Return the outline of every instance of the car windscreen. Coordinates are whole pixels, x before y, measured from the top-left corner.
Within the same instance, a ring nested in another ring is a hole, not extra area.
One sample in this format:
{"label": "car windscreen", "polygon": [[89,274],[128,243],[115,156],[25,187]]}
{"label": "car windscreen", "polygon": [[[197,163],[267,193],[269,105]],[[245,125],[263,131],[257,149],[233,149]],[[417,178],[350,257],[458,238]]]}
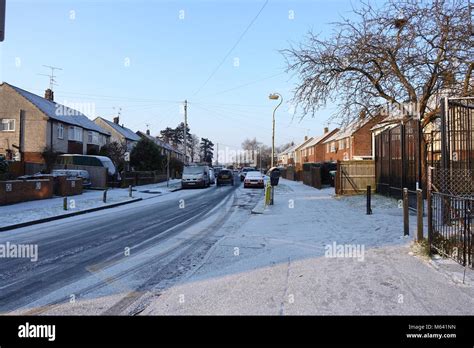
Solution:
{"label": "car windscreen", "polygon": [[202,167],[184,167],[184,174],[202,174],[204,172],[204,168]]}
{"label": "car windscreen", "polygon": [[232,174],[231,171],[227,170],[221,170],[219,173],[219,175],[230,175]]}
{"label": "car windscreen", "polygon": [[262,178],[262,174],[260,172],[254,171],[249,171],[246,175],[247,178],[253,177],[256,178]]}

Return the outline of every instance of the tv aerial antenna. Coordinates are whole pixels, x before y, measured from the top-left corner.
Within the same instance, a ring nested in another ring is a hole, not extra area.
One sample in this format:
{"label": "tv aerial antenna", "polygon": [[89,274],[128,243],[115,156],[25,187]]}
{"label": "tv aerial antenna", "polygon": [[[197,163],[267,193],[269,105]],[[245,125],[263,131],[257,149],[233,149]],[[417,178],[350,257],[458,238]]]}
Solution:
{"label": "tv aerial antenna", "polygon": [[57,86],[58,85],[56,79],[55,70],[64,70],[61,68],[47,65],[43,65],[43,67],[45,67],[51,69],[51,73],[49,74],[37,74],[40,75],[49,77],[50,84],[49,88],[52,90],[53,90],[53,86]]}

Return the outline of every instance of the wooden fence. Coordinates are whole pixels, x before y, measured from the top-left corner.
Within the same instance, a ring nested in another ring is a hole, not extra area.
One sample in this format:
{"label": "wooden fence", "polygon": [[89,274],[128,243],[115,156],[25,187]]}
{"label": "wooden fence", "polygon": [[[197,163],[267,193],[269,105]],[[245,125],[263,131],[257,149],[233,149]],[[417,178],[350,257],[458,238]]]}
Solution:
{"label": "wooden fence", "polygon": [[128,187],[129,185],[136,186],[151,184],[163,182],[167,180],[167,174],[160,171],[135,171],[131,172],[126,172],[122,173],[122,187]]}
{"label": "wooden fence", "polygon": [[338,161],[337,166],[337,170],[335,184],[335,193],[341,195],[347,195],[362,194],[367,191],[367,186],[371,186],[373,192],[375,192],[376,187],[375,168],[375,162],[372,160],[353,160],[349,161]]}

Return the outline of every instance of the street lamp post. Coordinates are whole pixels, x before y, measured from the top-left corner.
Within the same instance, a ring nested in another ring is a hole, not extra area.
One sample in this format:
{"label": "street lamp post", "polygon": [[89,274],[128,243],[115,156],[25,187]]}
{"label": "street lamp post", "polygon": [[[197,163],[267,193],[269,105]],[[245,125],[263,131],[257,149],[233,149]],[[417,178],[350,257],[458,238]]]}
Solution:
{"label": "street lamp post", "polygon": [[282,104],[283,100],[282,96],[278,93],[273,93],[269,95],[269,99],[274,100],[280,100],[279,104],[276,106],[273,112],[272,127],[272,146],[271,163],[271,167],[274,167],[275,149],[275,113],[279,106]]}

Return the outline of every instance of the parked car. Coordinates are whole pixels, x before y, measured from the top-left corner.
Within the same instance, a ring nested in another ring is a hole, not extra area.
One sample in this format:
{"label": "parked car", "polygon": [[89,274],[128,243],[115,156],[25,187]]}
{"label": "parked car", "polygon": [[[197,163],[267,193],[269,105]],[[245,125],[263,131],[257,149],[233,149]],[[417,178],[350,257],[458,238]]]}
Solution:
{"label": "parked car", "polygon": [[2,155],[0,155],[0,174],[7,173],[9,168],[9,166],[8,162],[4,156]]}
{"label": "parked car", "polygon": [[216,176],[213,168],[209,168],[209,172],[210,184],[213,185],[216,183]]}
{"label": "parked car", "polygon": [[255,171],[255,168],[251,167],[246,167],[242,168],[242,169],[240,173],[240,177],[241,181],[244,181],[245,178],[247,173],[251,171]]}
{"label": "parked car", "polygon": [[264,176],[261,172],[257,171],[249,171],[248,173],[247,171],[244,181],[244,188],[249,188],[253,187],[260,188],[264,188],[265,184],[264,181]]}
{"label": "parked car", "polygon": [[181,184],[182,184],[182,188],[197,187],[205,188],[210,186],[210,178],[209,167],[206,165],[190,165],[184,167],[182,179]]}
{"label": "parked car", "polygon": [[219,173],[217,177],[217,186],[224,185],[222,184],[227,184],[234,185],[234,176],[232,171],[227,169],[222,169]]}
{"label": "parked car", "polygon": [[224,167],[220,166],[216,166],[213,168],[216,179],[218,174],[223,168],[224,170]]}
{"label": "parked car", "polygon": [[107,169],[108,181],[120,181],[121,179],[120,175],[118,171],[113,163],[110,158],[103,156],[86,155],[70,154],[65,154],[59,156],[56,162],[59,165],[68,165],[89,166],[102,167]]}
{"label": "parked car", "polygon": [[68,178],[81,178],[83,181],[83,187],[90,187],[91,183],[89,172],[85,170],[79,170],[62,169],[58,170],[52,170],[51,174],[47,174],[40,172],[30,175],[24,175],[17,178],[19,180],[32,180],[40,178],[46,178],[64,176]]}
{"label": "parked car", "polygon": [[86,170],[79,170],[63,169],[59,169],[57,170],[53,170],[51,174],[55,177],[58,176],[65,176],[69,178],[82,178],[83,180],[83,187],[87,187],[91,186],[91,182],[89,172]]}

